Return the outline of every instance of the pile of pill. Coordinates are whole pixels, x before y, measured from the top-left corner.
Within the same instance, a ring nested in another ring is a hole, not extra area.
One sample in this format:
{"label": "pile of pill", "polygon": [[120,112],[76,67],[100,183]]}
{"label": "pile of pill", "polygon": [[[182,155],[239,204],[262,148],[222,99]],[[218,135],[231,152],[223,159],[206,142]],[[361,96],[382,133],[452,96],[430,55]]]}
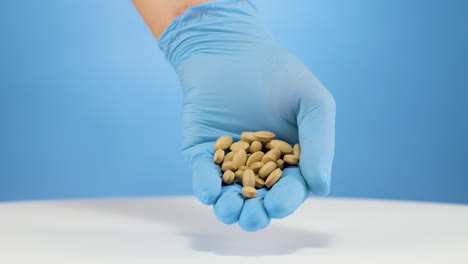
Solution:
{"label": "pile of pill", "polygon": [[264,188],[271,188],[280,178],[285,167],[298,164],[300,156],[300,147],[298,143],[293,146],[283,140],[275,139],[276,135],[272,132],[268,131],[247,131],[241,133],[240,140],[235,142],[231,135],[224,135],[219,137],[214,144],[214,163],[221,165],[222,177],[222,182],[226,185],[239,183],[242,187],[242,194],[247,198],[251,198],[256,197],[257,189]]}

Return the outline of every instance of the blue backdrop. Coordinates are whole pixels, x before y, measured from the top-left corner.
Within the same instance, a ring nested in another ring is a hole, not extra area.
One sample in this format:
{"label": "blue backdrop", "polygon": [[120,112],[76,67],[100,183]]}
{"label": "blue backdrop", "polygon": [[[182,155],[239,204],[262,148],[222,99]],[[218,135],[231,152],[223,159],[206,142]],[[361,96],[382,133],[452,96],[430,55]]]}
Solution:
{"label": "blue backdrop", "polygon": [[[0,200],[41,199],[191,194],[190,171],[179,154],[181,140],[181,93],[176,75],[165,61],[153,37],[130,1],[92,0],[70,1],[1,1],[0,10]],[[314,0],[274,1],[262,0],[257,2],[261,13],[279,43],[303,60],[335,96],[337,103],[336,147],[331,196],[342,197],[363,197],[468,203],[468,8],[467,0],[394,0],[378,1]]]}

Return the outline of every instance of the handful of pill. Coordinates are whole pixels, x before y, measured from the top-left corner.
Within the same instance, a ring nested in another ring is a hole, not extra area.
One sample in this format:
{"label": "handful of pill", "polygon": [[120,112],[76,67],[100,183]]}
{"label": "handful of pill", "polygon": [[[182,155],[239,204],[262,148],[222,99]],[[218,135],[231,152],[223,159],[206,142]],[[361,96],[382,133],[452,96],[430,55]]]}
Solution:
{"label": "handful of pill", "polygon": [[222,180],[224,184],[238,184],[242,185],[242,193],[247,198],[251,198],[256,197],[257,189],[266,188],[271,188],[280,178],[285,167],[298,164],[300,156],[300,145],[296,144],[293,146],[283,140],[275,139],[276,135],[272,132],[268,131],[247,131],[241,133],[240,140],[235,142],[230,135],[224,135],[218,138],[214,145],[214,162],[220,165],[223,173]]}

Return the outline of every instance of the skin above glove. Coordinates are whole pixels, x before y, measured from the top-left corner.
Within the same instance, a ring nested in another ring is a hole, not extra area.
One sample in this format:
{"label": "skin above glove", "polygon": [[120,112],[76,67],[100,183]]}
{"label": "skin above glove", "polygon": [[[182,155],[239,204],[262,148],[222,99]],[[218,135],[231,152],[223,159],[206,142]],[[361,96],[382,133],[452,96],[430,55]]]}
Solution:
{"label": "skin above glove", "polygon": [[[277,45],[259,17],[255,5],[250,0],[223,0],[191,6],[173,20],[160,36],[159,46],[178,75],[183,91],[183,155],[193,171],[193,192],[203,204],[213,205],[215,216],[225,224],[238,223],[245,231],[256,231],[267,227],[272,218],[284,218],[292,213],[312,194],[326,196],[329,192],[334,151],[335,129],[335,102],[332,95],[300,60]],[[230,135],[236,140],[240,140],[240,132],[266,130],[276,133],[276,137],[292,144],[301,143],[301,157],[299,165],[286,168],[281,178],[270,190],[264,189],[259,190],[256,198],[246,199],[241,195],[241,185],[222,186],[220,166],[213,162],[215,140],[222,135]]]}

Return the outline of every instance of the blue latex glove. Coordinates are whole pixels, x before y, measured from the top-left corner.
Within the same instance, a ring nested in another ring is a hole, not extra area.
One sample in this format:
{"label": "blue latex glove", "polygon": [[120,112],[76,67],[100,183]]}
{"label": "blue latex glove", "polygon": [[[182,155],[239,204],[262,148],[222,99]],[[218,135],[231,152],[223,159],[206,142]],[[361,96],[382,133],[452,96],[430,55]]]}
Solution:
{"label": "blue latex glove", "polygon": [[[227,0],[207,3],[191,7],[173,21],[160,37],[159,44],[167,59],[178,74],[183,90],[183,154],[193,171],[193,192],[202,203],[213,206],[216,217],[225,224],[239,223],[241,228],[248,231],[255,231],[266,227],[272,218],[283,218],[294,212],[310,194],[325,195],[329,193],[332,162],[334,154],[335,104],[333,97],[307,67],[291,54],[277,46],[259,17],[253,2],[246,0]],[[270,190],[263,189],[259,191],[256,198],[243,199],[240,185],[222,186],[220,167],[213,162],[214,142],[219,136],[228,134],[238,141],[242,131],[270,130],[279,138],[293,144],[300,142],[301,148],[300,166],[293,166],[284,170],[282,177]]]}

